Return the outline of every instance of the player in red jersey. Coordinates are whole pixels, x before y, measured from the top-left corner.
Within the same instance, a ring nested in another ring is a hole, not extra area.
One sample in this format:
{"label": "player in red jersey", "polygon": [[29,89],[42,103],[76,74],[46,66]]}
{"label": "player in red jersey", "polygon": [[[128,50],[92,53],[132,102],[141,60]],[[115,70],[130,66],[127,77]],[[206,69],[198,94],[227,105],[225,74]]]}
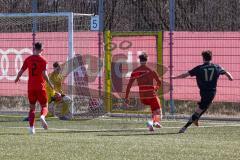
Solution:
{"label": "player in red jersey", "polygon": [[[137,81],[139,88],[140,99],[143,104],[152,106],[151,107],[152,115],[152,121],[147,122],[147,125],[150,131],[153,131],[153,127],[160,128],[161,128],[160,121],[161,123],[162,113],[160,101],[160,100],[156,94],[156,91],[160,88],[161,84],[161,81],[157,73],[151,69],[146,65],[148,57],[146,53],[142,53],[139,57],[141,65],[132,72],[130,79],[127,86],[125,98],[127,103],[128,103],[128,98],[130,90],[131,87],[135,79]],[[154,79],[157,83],[156,87],[155,85],[154,87]]]}
{"label": "player in red jersey", "polygon": [[42,44],[38,42],[39,43],[35,43],[34,47],[35,47],[33,55],[30,56],[26,58],[20,71],[19,71],[15,80],[15,84],[16,83],[20,80],[19,79],[25,70],[28,69],[28,73],[29,77],[28,82],[28,97],[30,105],[29,118],[29,123],[30,127],[29,130],[31,134],[34,134],[35,132],[34,124],[35,120],[35,105],[37,101],[40,103],[41,107],[41,114],[40,119],[42,123],[42,127],[45,129],[48,129],[48,126],[45,117],[47,115],[48,111],[47,96],[45,86],[45,80],[52,87],[50,88],[54,88],[48,77],[48,75],[46,69],[47,61],[41,56],[42,50],[43,52]]}

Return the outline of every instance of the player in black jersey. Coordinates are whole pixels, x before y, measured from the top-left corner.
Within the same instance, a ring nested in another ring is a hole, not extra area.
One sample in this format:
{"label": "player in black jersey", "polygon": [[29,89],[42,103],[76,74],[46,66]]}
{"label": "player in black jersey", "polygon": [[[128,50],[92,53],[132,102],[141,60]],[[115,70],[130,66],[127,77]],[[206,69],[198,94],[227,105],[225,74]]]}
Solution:
{"label": "player in black jersey", "polygon": [[184,133],[189,126],[193,123],[197,126],[198,126],[198,121],[204,112],[205,113],[208,108],[212,102],[216,94],[217,82],[220,75],[225,75],[232,82],[233,78],[231,74],[223,69],[222,67],[216,64],[211,63],[212,57],[212,52],[210,51],[203,51],[202,54],[203,60],[203,64],[199,65],[195,67],[191,70],[185,73],[175,76],[171,77],[174,79],[183,78],[185,78],[189,76],[196,76],[197,85],[200,90],[200,94],[201,98],[200,102],[197,104],[199,105],[196,109],[194,114],[192,115],[187,123],[179,132],[180,133]]}

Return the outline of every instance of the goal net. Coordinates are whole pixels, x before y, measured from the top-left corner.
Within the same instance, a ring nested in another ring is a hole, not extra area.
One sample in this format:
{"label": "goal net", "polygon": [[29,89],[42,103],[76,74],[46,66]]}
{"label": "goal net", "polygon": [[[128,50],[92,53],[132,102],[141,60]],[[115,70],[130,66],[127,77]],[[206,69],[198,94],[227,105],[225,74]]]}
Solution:
{"label": "goal net", "polygon": [[[48,73],[53,72],[53,62],[59,62],[62,67],[62,73],[64,76],[64,80],[62,84],[64,93],[72,100],[68,111],[71,116],[82,115],[79,117],[88,116],[96,116],[103,113],[103,105],[101,97],[101,90],[103,84],[101,58],[102,47],[100,41],[102,37],[100,33],[90,31],[91,14],[77,14],[63,12],[65,13],[29,13],[25,14],[21,13],[11,14],[0,14],[0,67],[0,113],[21,113],[25,114],[28,110],[27,87],[27,83],[28,75],[26,70],[20,79],[20,83],[14,85],[14,80],[25,58],[32,54],[33,48],[33,44],[36,42],[42,42],[44,50],[43,55],[48,62]],[[55,113],[67,114],[67,110],[63,113],[61,107],[55,107]]]}

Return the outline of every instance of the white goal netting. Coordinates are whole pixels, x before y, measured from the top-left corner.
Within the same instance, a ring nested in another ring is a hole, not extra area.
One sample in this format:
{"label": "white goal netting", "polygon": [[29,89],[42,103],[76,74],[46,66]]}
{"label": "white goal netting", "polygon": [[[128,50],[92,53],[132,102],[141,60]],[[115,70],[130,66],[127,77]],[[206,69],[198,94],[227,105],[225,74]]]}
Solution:
{"label": "white goal netting", "polygon": [[[0,68],[0,111],[3,113],[13,112],[19,113],[28,111],[27,90],[27,82],[28,76],[26,71],[18,84],[14,84],[14,80],[25,58],[32,54],[33,47],[32,43],[39,42],[43,43],[44,49],[43,55],[48,62],[48,73],[53,72],[53,63],[57,61],[62,65],[65,74],[63,84],[64,92],[74,101],[68,111],[74,115],[89,116],[93,116],[104,113],[102,99],[101,88],[103,88],[102,65],[102,46],[100,42],[103,36],[97,32],[91,32],[90,29],[91,15],[84,14],[62,13],[38,13],[22,14],[0,14]],[[72,66],[71,60],[78,60],[78,66]],[[82,87],[88,88],[88,93],[82,91]],[[81,57],[81,62],[77,57]]]}

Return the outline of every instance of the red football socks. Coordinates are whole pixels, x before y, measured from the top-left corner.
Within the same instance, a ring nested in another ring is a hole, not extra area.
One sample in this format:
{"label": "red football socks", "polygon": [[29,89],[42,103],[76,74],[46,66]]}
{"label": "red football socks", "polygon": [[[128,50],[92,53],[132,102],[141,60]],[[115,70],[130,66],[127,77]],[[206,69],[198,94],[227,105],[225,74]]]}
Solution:
{"label": "red football socks", "polygon": [[46,116],[48,113],[48,108],[46,107],[42,107],[41,111],[41,115]]}
{"label": "red football socks", "polygon": [[30,127],[33,127],[35,122],[35,107],[34,109],[30,109],[29,114],[29,123]]}

